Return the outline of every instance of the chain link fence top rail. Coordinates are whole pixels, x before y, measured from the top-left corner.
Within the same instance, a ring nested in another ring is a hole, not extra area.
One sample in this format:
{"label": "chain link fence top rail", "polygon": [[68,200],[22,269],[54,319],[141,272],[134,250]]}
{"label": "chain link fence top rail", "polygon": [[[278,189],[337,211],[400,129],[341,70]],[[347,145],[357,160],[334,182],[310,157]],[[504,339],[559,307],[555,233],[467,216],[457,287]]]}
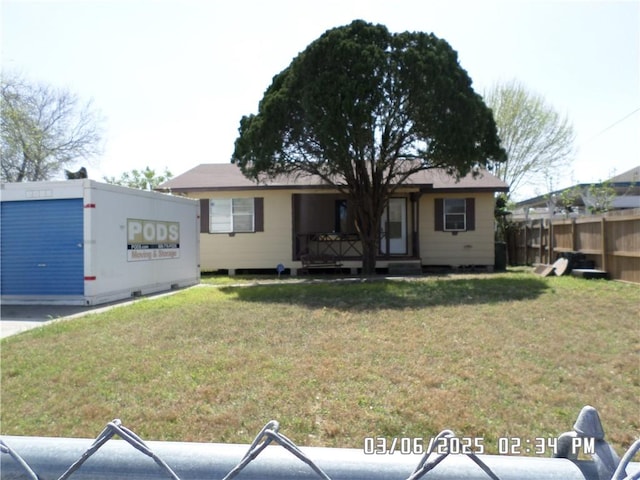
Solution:
{"label": "chain link fence top rail", "polygon": [[[571,432],[564,433],[557,438],[554,458],[486,455],[478,454],[471,448],[460,449],[461,441],[451,430],[445,430],[432,439],[421,454],[388,450],[380,455],[362,450],[310,447],[303,450],[280,432],[277,420],[267,423],[250,445],[204,444],[172,442],[145,442],[116,419],[109,423],[93,442],[86,446],[90,440],[34,437],[6,437],[0,440],[0,479],[5,480],[19,479],[40,480],[93,480],[121,478],[190,480],[272,479],[373,480],[465,479],[492,480],[531,479],[640,480],[640,464],[630,462],[640,449],[640,439],[633,444],[621,459],[606,441],[598,413],[593,407],[586,406],[582,410]],[[575,445],[589,444],[592,461],[578,460]],[[109,442],[115,435],[124,441]]]}

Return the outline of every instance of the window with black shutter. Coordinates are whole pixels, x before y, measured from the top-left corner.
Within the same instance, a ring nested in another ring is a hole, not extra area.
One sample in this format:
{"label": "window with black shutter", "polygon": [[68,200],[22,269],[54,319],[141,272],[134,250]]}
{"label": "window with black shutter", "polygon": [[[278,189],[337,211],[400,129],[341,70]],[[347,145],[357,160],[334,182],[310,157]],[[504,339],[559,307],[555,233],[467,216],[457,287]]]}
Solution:
{"label": "window with black shutter", "polygon": [[475,198],[435,198],[435,231],[456,232],[475,230]]}
{"label": "window with black shutter", "polygon": [[264,200],[261,196],[254,198],[220,198],[200,199],[201,217],[201,222],[200,229],[201,233],[251,233],[264,231]]}

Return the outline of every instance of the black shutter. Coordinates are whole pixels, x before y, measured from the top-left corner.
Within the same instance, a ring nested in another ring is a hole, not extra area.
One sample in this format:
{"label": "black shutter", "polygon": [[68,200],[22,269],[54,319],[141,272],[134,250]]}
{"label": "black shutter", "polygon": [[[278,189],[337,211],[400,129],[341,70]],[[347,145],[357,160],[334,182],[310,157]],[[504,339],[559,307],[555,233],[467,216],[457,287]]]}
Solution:
{"label": "black shutter", "polygon": [[254,232],[264,232],[264,201],[263,197],[254,197]]}
{"label": "black shutter", "polygon": [[444,229],[443,221],[444,211],[444,200],[441,198],[435,198],[435,211],[434,215],[435,223],[435,231],[443,231]]}
{"label": "black shutter", "polygon": [[466,230],[471,231],[475,230],[475,198],[466,198]]}
{"label": "black shutter", "polygon": [[209,210],[210,206],[210,199],[200,199],[200,233],[210,233],[209,228],[210,214]]}

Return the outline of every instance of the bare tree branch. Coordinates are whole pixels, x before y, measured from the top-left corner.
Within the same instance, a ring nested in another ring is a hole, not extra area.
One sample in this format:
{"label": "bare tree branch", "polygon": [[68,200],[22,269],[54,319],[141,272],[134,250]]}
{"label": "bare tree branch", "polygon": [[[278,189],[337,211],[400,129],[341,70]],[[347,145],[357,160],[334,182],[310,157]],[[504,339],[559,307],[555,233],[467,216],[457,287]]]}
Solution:
{"label": "bare tree branch", "polygon": [[485,95],[485,100],[493,112],[500,139],[508,157],[506,162],[495,164],[494,173],[510,185],[510,195],[515,196],[522,185],[544,185],[550,177],[557,177],[562,175],[571,162],[574,151],[573,143],[575,136],[572,126],[567,118],[560,115],[539,96],[526,90],[524,86],[515,80],[504,84],[496,84]]}
{"label": "bare tree branch", "polygon": [[88,159],[100,153],[101,131],[101,118],[94,110],[91,103],[82,104],[77,96],[64,89],[56,89],[47,85],[30,84],[15,76],[5,76],[2,80],[0,91],[2,102],[0,106],[0,158],[2,166],[0,173],[2,181],[11,182],[48,180],[61,171],[64,167],[81,159]]}

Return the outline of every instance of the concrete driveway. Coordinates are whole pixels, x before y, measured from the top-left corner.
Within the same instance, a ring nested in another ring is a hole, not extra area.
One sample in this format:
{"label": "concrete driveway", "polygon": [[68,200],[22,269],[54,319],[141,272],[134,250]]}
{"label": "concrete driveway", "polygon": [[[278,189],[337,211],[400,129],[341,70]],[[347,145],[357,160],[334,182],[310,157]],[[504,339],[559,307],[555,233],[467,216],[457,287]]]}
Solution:
{"label": "concrete driveway", "polygon": [[73,318],[112,307],[123,302],[113,304],[93,306],[44,305],[2,305],[0,308],[0,338],[4,338],[18,333],[44,325],[50,322],[62,319]]}

